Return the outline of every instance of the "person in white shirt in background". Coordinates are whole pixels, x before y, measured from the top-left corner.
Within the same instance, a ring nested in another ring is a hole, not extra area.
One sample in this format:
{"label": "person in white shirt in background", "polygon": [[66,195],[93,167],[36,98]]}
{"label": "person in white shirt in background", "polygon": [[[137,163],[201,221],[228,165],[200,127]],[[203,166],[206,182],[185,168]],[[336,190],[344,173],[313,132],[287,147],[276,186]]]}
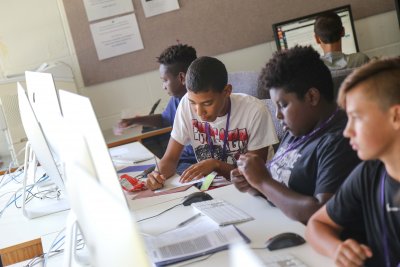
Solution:
{"label": "person in white shirt in background", "polygon": [[321,58],[324,62],[327,67],[331,70],[349,69],[356,68],[368,62],[369,60],[368,56],[362,53],[343,54],[342,49],[342,43],[341,39],[345,34],[345,30],[342,24],[341,18],[334,12],[330,11],[322,14],[316,18],[314,25],[315,40],[320,46],[325,54]]}

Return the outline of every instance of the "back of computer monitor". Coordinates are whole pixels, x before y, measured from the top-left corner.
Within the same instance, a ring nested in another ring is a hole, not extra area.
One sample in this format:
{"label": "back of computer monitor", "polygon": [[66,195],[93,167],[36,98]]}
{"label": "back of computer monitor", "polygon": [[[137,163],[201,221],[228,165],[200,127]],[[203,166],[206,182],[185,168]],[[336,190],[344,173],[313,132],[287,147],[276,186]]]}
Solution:
{"label": "back of computer monitor", "polygon": [[75,158],[74,154],[77,149],[80,153],[80,157],[90,157],[89,151],[85,150],[85,142],[83,138],[79,141],[74,142],[74,147],[67,148],[70,156],[67,157],[65,165],[65,171],[67,178],[67,188],[71,201],[71,213],[67,227],[66,240],[65,257],[64,266],[76,266],[79,262],[77,264],[76,247],[72,244],[76,243],[76,226],[82,234],[85,244],[89,251],[89,257],[90,265],[98,267],[121,266],[151,266],[139,231],[136,222],[127,206],[117,197],[111,193],[100,183],[96,177],[86,171],[86,167]]}
{"label": "back of computer monitor", "polygon": [[25,75],[27,86],[27,92],[28,98],[37,117],[39,122],[44,118],[51,116],[61,116],[61,110],[53,78],[50,73],[44,73],[38,72],[26,71]]}
{"label": "back of computer monitor", "polygon": [[[21,84],[17,83],[18,91],[18,101],[21,119],[25,131],[29,141],[30,146],[36,158],[51,180],[57,185],[60,190],[64,190],[64,182],[51,153],[48,145],[41,128],[37,120],[29,101],[24,89]],[[44,215],[54,212],[67,209],[68,205],[65,200],[57,203],[54,207],[49,210],[45,208],[34,210],[26,215],[30,218],[38,217]],[[25,168],[25,174],[29,171]],[[32,166],[30,167],[34,168],[37,166]],[[58,208],[57,205],[61,205]]]}
{"label": "back of computer monitor", "polygon": [[60,153],[61,155],[60,145],[63,141],[61,138],[62,135],[61,130],[57,125],[62,119],[61,109],[57,93],[52,75],[48,73],[26,71],[25,74],[27,86],[27,92],[28,98],[37,119],[42,129],[56,163],[61,164]]}
{"label": "back of computer monitor", "polygon": [[126,199],[119,182],[119,179],[113,164],[106,144],[89,98],[76,94],[61,90],[59,92],[61,107],[64,119],[68,121],[75,131],[81,133],[84,138],[90,153],[97,174],[96,176],[100,183],[110,192],[125,203],[126,203]]}

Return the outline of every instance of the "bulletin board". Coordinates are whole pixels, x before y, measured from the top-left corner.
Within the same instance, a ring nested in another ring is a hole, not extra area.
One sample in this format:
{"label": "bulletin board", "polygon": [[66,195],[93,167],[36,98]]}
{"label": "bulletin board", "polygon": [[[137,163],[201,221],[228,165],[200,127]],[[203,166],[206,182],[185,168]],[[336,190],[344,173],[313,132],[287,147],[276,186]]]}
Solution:
{"label": "bulletin board", "polygon": [[157,69],[156,57],[167,47],[178,42],[195,47],[199,56],[206,55],[216,55],[252,46],[274,40],[271,24],[345,5],[350,4],[354,20],[385,12],[395,10],[395,2],[391,0],[306,0],[179,0],[180,9],[178,10],[146,18],[144,14],[140,0],[132,0],[142,39],[144,45],[144,49],[100,61],[97,56],[88,21],[82,0],[63,0],[64,5],[85,87],[134,75]]}

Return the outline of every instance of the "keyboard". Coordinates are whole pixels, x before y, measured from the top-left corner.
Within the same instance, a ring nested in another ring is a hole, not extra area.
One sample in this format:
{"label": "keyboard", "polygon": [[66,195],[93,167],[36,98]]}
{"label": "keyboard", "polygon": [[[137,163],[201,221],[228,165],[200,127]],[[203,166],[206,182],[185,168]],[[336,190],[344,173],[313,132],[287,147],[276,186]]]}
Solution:
{"label": "keyboard", "polygon": [[269,255],[267,260],[263,260],[264,264],[265,267],[308,267],[304,263],[294,256],[290,254],[283,254],[279,255]]}
{"label": "keyboard", "polygon": [[213,199],[211,200],[193,203],[190,205],[203,214],[207,216],[221,226],[238,223],[253,220],[253,217],[247,214],[238,208],[227,202],[222,200]]}

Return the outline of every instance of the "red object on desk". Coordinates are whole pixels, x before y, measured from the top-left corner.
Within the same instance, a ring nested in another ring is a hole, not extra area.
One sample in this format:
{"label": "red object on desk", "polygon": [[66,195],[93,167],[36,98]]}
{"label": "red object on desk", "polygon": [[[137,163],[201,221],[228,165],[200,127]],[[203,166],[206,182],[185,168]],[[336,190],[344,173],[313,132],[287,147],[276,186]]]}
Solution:
{"label": "red object on desk", "polygon": [[139,191],[146,190],[145,182],[138,179],[127,174],[124,174],[120,176],[120,183],[123,189],[129,192]]}

